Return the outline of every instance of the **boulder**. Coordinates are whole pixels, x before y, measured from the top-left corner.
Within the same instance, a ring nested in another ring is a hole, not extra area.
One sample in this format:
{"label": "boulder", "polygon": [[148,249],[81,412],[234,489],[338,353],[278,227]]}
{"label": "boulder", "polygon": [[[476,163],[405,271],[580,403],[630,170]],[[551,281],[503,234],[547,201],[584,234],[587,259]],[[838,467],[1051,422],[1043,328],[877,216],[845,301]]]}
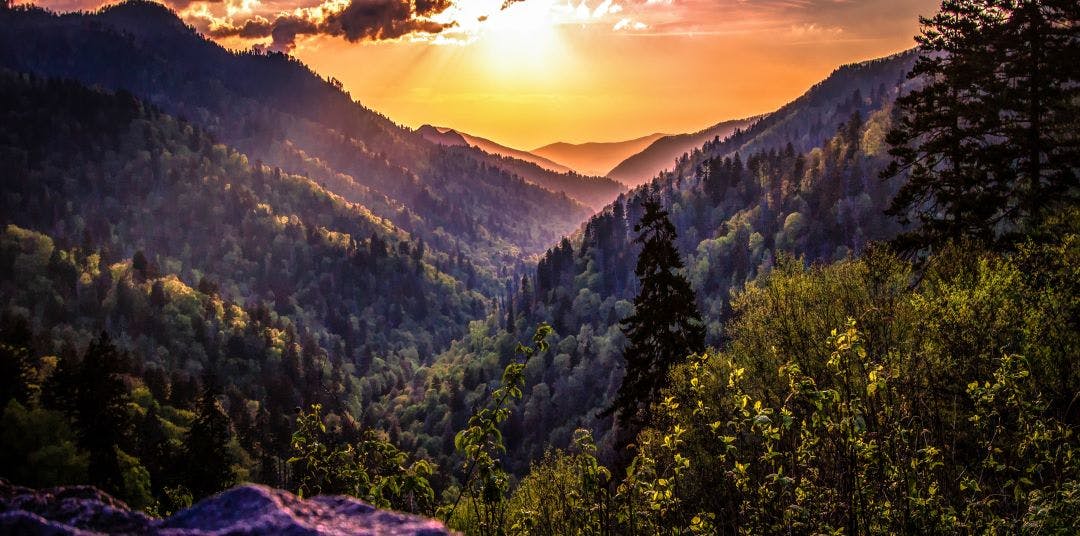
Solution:
{"label": "boulder", "polygon": [[337,535],[436,536],[452,534],[441,523],[418,516],[382,510],[354,498],[342,496],[320,496],[305,500],[287,492],[259,485],[243,485],[206,499],[168,518],[156,519],[130,509],[122,502],[91,486],[72,486],[38,490],[16,486],[0,479],[0,534],[57,535],[138,534],[168,536],[209,536],[274,534],[279,535]]}

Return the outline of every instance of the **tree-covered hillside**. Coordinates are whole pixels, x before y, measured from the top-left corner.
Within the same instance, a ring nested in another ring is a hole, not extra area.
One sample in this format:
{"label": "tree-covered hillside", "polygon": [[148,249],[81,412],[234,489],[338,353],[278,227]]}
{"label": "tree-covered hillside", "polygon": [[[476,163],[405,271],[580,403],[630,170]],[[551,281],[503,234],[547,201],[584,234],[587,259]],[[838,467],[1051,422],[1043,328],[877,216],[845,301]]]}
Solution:
{"label": "tree-covered hillside", "polygon": [[[5,332],[5,366],[14,366],[18,406],[7,416],[33,428],[57,417],[48,411],[75,411],[58,402],[33,408],[40,395],[59,396],[68,387],[44,386],[37,380],[60,381],[67,362],[79,363],[96,348],[116,348],[115,372],[142,411],[159,412],[146,419],[168,418],[167,438],[179,440],[203,391],[222,396],[238,442],[230,455],[238,475],[289,487],[288,459],[295,408],[320,402],[355,435],[361,422],[382,420],[369,406],[462,333],[468,320],[485,314],[486,300],[467,283],[440,270],[469,273],[473,268],[461,259],[432,251],[378,217],[303,177],[250,161],[234,149],[214,142],[208,133],[140,102],[129,94],[94,91],[70,81],[49,81],[5,71],[0,77],[0,154],[7,165],[0,186],[4,231],[0,284]],[[115,444],[135,461],[120,457],[128,469],[149,468],[155,486],[179,485],[149,465],[158,462],[160,471],[181,471],[174,461],[137,455],[134,438],[118,428]],[[54,483],[67,470],[32,466],[24,477],[34,484]],[[6,454],[19,459],[54,444],[43,435]],[[118,484],[112,489],[126,498],[149,501],[141,489],[124,491]],[[74,450],[63,464],[85,471],[85,461]],[[157,486],[151,493],[160,500],[167,491]],[[111,343],[99,342],[99,333],[109,334]],[[60,441],[75,441],[58,430]]]}
{"label": "tree-covered hillside", "polygon": [[641,151],[627,158],[607,172],[607,176],[633,186],[638,186],[652,180],[659,172],[669,168],[682,155],[700,147],[703,143],[716,139],[726,139],[737,130],[743,130],[757,121],[759,117],[725,121],[697,132],[664,136],[654,141]]}
{"label": "tree-covered hillside", "polygon": [[31,7],[0,11],[4,31],[0,38],[0,65],[17,71],[77,79],[87,84],[126,90],[168,112],[189,121],[251,157],[293,173],[303,173],[348,200],[361,203],[377,215],[424,240],[430,248],[455,255],[459,250],[487,274],[495,275],[505,264],[512,264],[524,254],[540,252],[559,236],[574,229],[591,211],[563,195],[530,184],[486,158],[465,154],[427,142],[423,137],[354,102],[335,80],[324,80],[297,61],[283,54],[233,53],[203,38],[160,4],[135,0],[107,7],[96,13],[58,15]]}
{"label": "tree-covered hillside", "polygon": [[129,95],[94,92],[74,82],[47,82],[8,73],[4,77],[4,153],[10,179],[3,182],[4,222],[46,232],[63,243],[101,249],[108,264],[142,251],[156,273],[174,274],[193,284],[205,279],[213,281],[223,295],[270,307],[274,313],[294,318],[297,323],[328,330],[340,339],[323,341],[327,348],[342,348],[349,356],[411,348],[427,356],[457,336],[463,322],[484,310],[481,298],[433,265],[455,265],[460,260],[428,252],[421,241],[412,239],[358,205],[349,203],[306,178],[248,161],[246,156],[214,141],[207,133],[140,103]]}
{"label": "tree-covered hillside", "polygon": [[633,312],[632,301],[638,290],[634,267],[639,250],[631,230],[642,214],[641,203],[647,196],[657,196],[677,229],[677,245],[706,323],[708,344],[719,345],[726,341],[725,322],[731,317],[731,293],[773,267],[780,252],[800,256],[806,263],[833,262],[859,253],[869,241],[889,239],[901,231],[901,226],[883,213],[903,179],[879,180],[878,175],[888,161],[884,137],[891,124],[891,101],[875,102],[876,109],[852,95],[841,96],[838,106],[846,108],[847,116],[833,127],[833,135],[813,150],[798,153],[792,144],[749,153],[696,153],[672,174],[620,197],[614,204],[589,220],[582,232],[545,253],[534,270],[519,274],[499,312],[484,322],[474,322],[469,333],[412,383],[410,397],[397,399],[398,409],[389,412],[403,419],[402,426],[421,434],[438,436],[443,421],[408,422],[413,404],[423,404],[423,414],[458,411],[432,403],[431,388],[438,388],[439,399],[466,408],[485,391],[487,381],[496,379],[513,344],[538,322],[549,322],[554,328],[551,355],[526,367],[528,390],[520,413],[513,416],[506,435],[512,449],[511,467],[520,471],[550,446],[567,446],[576,427],[592,429],[605,456],[614,432],[610,418],[595,417],[611,401],[622,377],[622,351],[627,343],[618,323]]}

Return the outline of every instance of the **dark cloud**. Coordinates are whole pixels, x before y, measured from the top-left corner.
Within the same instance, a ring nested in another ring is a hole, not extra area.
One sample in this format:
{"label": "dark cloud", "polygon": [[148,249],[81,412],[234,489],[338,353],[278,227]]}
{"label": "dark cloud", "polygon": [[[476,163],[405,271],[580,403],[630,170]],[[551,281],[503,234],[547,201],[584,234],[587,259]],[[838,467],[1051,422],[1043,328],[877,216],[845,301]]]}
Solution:
{"label": "dark cloud", "polygon": [[274,23],[270,33],[272,40],[272,47],[276,50],[289,50],[295,45],[296,35],[318,34],[318,27],[314,22],[298,17],[289,15],[277,18]]}
{"label": "dark cloud", "polygon": [[441,13],[450,7],[452,4],[452,0],[415,0],[415,10],[418,15],[424,16],[428,16]]}
{"label": "dark cloud", "polygon": [[259,16],[249,19],[238,25],[212,27],[207,33],[213,37],[226,37],[235,36],[252,39],[272,37],[271,50],[288,51],[294,47],[297,36],[320,34],[343,37],[349,41],[376,40],[392,39],[415,33],[438,33],[453,25],[440,23],[428,19],[428,17],[441,13],[452,5],[452,0],[353,0],[342,9],[328,14],[321,18],[291,14],[282,14],[271,21]]}
{"label": "dark cloud", "polygon": [[[328,34],[342,36],[351,41],[391,39],[414,33],[439,33],[446,27],[439,23],[419,18],[418,15],[429,16],[445,10],[451,4],[444,0],[418,0],[415,12],[409,0],[352,0],[344,9],[327,17],[324,25]],[[428,11],[420,12],[421,4]]]}
{"label": "dark cloud", "polygon": [[176,10],[181,10],[186,8],[193,4],[198,3],[216,4],[221,2],[224,0],[165,0],[162,2]]}

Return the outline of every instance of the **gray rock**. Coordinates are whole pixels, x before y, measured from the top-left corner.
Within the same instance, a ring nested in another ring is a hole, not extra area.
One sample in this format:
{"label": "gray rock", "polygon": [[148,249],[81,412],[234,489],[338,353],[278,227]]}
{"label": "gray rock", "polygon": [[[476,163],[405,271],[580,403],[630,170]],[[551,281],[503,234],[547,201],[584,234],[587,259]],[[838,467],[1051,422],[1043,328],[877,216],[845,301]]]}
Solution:
{"label": "gray rock", "polygon": [[144,532],[153,520],[141,512],[131,511],[126,504],[91,486],[70,486],[39,490],[12,485],[0,479],[0,533],[25,534],[78,534],[106,532],[116,534]]}
{"label": "gray rock", "polygon": [[416,516],[381,510],[356,499],[342,496],[322,496],[304,500],[286,492],[259,485],[240,486],[204,500],[166,519],[155,519],[131,510],[122,502],[92,487],[76,486],[37,490],[12,485],[0,479],[0,534],[55,535],[138,534],[166,536],[286,535],[307,536],[335,535],[438,536],[452,534],[441,523]]}

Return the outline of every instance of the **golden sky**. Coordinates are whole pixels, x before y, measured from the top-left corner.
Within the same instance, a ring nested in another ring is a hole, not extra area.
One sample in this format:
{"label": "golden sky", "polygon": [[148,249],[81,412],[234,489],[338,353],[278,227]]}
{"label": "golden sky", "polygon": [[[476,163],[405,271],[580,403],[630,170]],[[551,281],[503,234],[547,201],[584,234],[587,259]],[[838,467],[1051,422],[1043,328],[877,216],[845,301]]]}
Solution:
{"label": "golden sky", "polygon": [[[338,78],[358,101],[411,128],[426,123],[448,126],[527,151],[554,141],[583,142],[629,139],[655,132],[676,133],[697,130],[718,122],[770,111],[798,96],[840,64],[873,58],[910,48],[918,28],[917,16],[934,13],[940,0],[514,0],[221,0],[211,1],[169,0],[169,4],[197,28],[231,48],[263,46],[291,52],[321,74]],[[80,0],[46,0],[38,4],[59,10],[94,6]]]}

